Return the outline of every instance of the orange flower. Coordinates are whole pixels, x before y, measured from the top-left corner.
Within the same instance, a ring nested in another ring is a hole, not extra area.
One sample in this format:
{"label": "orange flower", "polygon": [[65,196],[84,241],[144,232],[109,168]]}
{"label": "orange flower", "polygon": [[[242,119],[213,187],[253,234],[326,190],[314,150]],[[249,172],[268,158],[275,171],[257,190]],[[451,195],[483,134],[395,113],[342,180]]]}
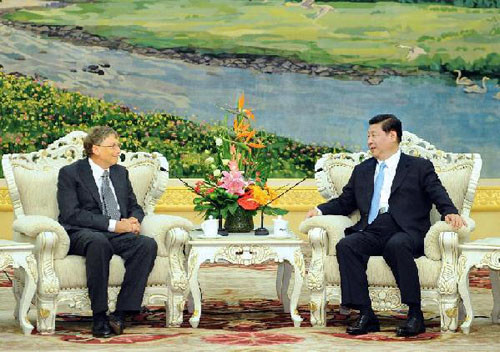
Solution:
{"label": "orange flower", "polygon": [[243,112],[247,117],[252,119],[255,120],[255,116],[254,115],[250,109],[243,109]]}
{"label": "orange flower", "polygon": [[265,145],[264,145],[260,143],[248,143],[247,145],[252,148],[259,149],[265,148]]}
{"label": "orange flower", "polygon": [[238,103],[238,111],[241,112],[243,108],[245,100],[244,93],[242,93],[239,98]]}
{"label": "orange flower", "polygon": [[246,139],[246,143],[247,143],[254,137],[256,132],[255,131],[254,129],[253,131],[249,132]]}
{"label": "orange flower", "polygon": [[260,206],[258,202],[253,199],[253,193],[251,190],[246,192],[245,193],[242,197],[238,199],[238,203],[243,209],[248,210],[256,210]]}
{"label": "orange flower", "polygon": [[236,118],[233,124],[234,131],[237,133],[239,133],[247,131],[250,126],[250,124],[246,124],[243,119],[238,123],[237,119]]}
{"label": "orange flower", "polygon": [[238,138],[238,139],[247,137],[251,135],[253,133],[249,131],[244,131],[242,132],[237,133],[236,137]]}

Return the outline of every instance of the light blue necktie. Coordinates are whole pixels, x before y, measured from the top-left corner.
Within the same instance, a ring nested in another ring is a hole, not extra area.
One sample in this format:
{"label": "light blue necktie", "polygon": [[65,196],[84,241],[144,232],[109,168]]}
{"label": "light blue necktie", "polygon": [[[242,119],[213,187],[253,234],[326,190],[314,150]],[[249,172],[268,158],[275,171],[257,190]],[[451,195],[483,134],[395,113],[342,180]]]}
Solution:
{"label": "light blue necktie", "polygon": [[379,166],[379,171],[375,180],[374,186],[374,190],[372,198],[371,203],[368,219],[368,224],[370,224],[374,221],[378,214],[380,202],[381,192],[384,180],[384,170],[386,166],[385,162],[382,162]]}

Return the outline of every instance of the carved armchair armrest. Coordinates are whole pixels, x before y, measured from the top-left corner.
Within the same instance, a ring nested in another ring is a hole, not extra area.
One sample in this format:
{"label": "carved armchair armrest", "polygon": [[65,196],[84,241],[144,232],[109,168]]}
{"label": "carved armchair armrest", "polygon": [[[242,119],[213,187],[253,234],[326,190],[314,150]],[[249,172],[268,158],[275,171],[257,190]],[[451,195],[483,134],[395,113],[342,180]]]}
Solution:
{"label": "carved armchair armrest", "polygon": [[[317,216],[306,219],[300,225],[299,230],[304,233],[308,233],[310,242],[313,247],[313,256],[314,254],[314,247],[321,247],[325,251],[325,255],[335,255],[335,247],[338,241],[344,237],[344,229],[353,225],[352,221],[347,216],[335,215],[326,215],[324,216]],[[320,233],[324,233],[324,235],[317,235]]]}
{"label": "carved armchair armrest", "polygon": [[155,239],[158,245],[158,255],[169,258],[169,275],[171,282],[171,287],[183,291],[187,288],[188,283],[185,268],[185,259],[184,249],[189,239],[189,232],[194,228],[191,222],[181,217],[166,215],[158,215],[147,215],[143,220],[141,224],[141,234]]}
{"label": "carved armchair armrest", "polygon": [[313,291],[312,298],[315,291],[322,291],[325,285],[325,277],[324,264],[326,255],[335,255],[335,247],[338,241],[344,237],[344,231],[347,226],[352,226],[352,222],[347,216],[324,215],[326,216],[318,216],[307,219],[301,223],[299,229],[301,232],[308,233],[309,240],[312,248],[312,255],[307,277],[307,284],[309,289]]}
{"label": "carved armchair armrest", "polygon": [[[54,238],[49,241],[53,242],[53,245],[48,247],[44,245],[42,251],[51,249],[50,255],[55,259],[61,259],[67,256],[69,250],[70,240],[64,228],[55,220],[46,216],[38,215],[28,215],[17,218],[12,225],[14,231],[30,238],[30,242],[40,241],[39,236]],[[43,255],[43,252],[38,254]]]}
{"label": "carved armchair armrest", "polygon": [[[458,230],[453,229],[452,226],[443,221],[439,221],[432,225],[425,236],[424,243],[424,252],[426,257],[433,260],[441,260],[445,254],[444,252],[447,246],[443,247],[442,244],[445,238],[445,233],[455,233],[457,237],[456,243],[452,247],[458,246],[459,243],[463,243],[469,239],[471,233],[475,228],[475,224],[474,220],[468,217],[462,216],[467,224]],[[455,251],[459,249],[456,247]]]}

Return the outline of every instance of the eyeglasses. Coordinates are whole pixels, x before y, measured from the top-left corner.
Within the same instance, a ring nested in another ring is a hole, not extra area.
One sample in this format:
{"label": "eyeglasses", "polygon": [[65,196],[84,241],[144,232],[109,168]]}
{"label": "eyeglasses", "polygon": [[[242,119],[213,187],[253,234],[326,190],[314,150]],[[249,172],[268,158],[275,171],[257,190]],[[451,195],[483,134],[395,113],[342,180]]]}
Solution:
{"label": "eyeglasses", "polygon": [[119,144],[114,143],[116,144],[108,145],[97,145],[97,146],[116,149],[121,149],[122,145],[118,143]]}

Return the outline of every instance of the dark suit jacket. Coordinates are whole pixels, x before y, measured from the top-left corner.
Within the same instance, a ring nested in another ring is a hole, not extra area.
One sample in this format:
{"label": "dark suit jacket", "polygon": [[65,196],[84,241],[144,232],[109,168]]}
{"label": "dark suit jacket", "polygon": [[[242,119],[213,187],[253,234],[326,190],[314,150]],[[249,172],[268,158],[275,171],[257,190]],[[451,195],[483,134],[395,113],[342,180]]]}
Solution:
{"label": "dark suit jacket", "polygon": [[[77,161],[60,169],[58,179],[58,186],[57,197],[59,209],[59,216],[58,220],[68,233],[80,230],[85,228],[89,228],[101,231],[108,231],[109,218],[102,213],[102,202],[92,172],[88,159],[86,158]],[[142,209],[138,204],[129,179],[127,169],[119,165],[114,165],[110,167],[110,178],[114,188],[120,209],[122,218],[135,217],[141,222],[144,217],[144,213]]]}
{"label": "dark suit jacket", "polygon": [[[401,153],[401,155],[393,182],[389,199],[389,211],[395,221],[403,231],[410,235],[418,252],[423,253],[424,238],[430,226],[430,211],[434,203],[443,218],[447,215],[458,212],[438,177],[431,162],[425,159],[411,156]],[[324,215],[348,215],[356,209],[360,210],[361,217],[360,221],[350,228],[346,229],[346,234],[362,230],[366,227],[374,186],[374,175],[377,162],[375,158],[370,158],[355,167],[349,181],[343,189],[342,193],[339,197],[317,206]]]}

